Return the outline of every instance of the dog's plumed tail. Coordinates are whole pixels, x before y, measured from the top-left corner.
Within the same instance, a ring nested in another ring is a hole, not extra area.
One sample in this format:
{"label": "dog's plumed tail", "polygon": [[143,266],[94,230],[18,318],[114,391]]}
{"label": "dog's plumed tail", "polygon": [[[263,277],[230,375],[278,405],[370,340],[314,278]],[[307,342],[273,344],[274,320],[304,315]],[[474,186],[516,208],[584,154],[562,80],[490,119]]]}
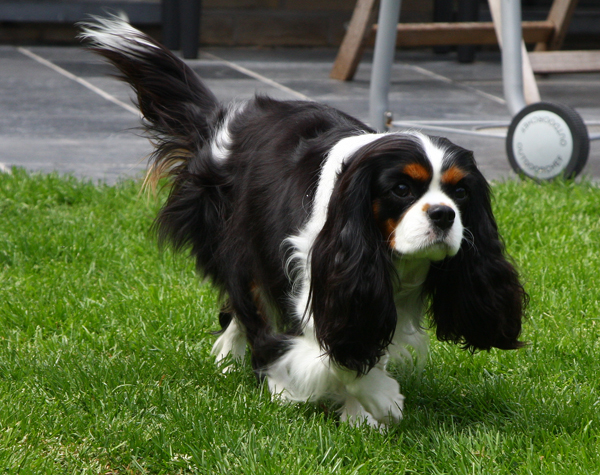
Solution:
{"label": "dog's plumed tail", "polygon": [[218,107],[219,103],[213,94],[187,65],[168,50],[148,36],[141,33],[120,17],[113,16],[108,18],[96,18],[91,22],[82,23],[80,38],[90,44],[90,49],[104,57],[120,71],[118,78],[128,83],[137,95],[137,105],[143,117],[145,130],[156,146],[149,169],[148,179],[151,184],[155,184],[161,177],[176,175],[175,169],[185,163],[191,155],[196,153],[210,137],[209,119]]}
{"label": "dog's plumed tail", "polygon": [[213,132],[211,124],[219,124],[219,114],[223,115],[223,109],[212,92],[205,86],[195,72],[167,49],[120,18],[114,16],[109,18],[96,18],[91,22],[82,24],[81,39],[88,43],[91,50],[105,58],[119,70],[118,78],[132,86],[137,96],[137,105],[143,117],[143,126],[155,149],[150,161],[146,183],[153,187],[162,178],[170,179],[170,194],[156,221],[155,226],[161,243],[170,242],[177,251],[189,247],[203,273],[216,277],[211,268],[217,237],[203,231],[215,228],[223,217],[222,185],[226,180],[212,156],[210,142]]}

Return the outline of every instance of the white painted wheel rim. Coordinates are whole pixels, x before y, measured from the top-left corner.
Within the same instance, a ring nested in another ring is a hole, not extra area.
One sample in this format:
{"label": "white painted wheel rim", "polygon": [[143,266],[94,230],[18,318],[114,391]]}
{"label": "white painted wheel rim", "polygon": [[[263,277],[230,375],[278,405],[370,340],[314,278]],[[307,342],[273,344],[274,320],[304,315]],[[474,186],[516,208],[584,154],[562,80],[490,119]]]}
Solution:
{"label": "white painted wheel rim", "polygon": [[562,173],[568,165],[571,159],[573,151],[573,138],[569,126],[558,114],[547,110],[538,110],[525,115],[519,122],[513,135],[512,146],[515,161],[518,165],[527,175],[541,179],[549,179]]}

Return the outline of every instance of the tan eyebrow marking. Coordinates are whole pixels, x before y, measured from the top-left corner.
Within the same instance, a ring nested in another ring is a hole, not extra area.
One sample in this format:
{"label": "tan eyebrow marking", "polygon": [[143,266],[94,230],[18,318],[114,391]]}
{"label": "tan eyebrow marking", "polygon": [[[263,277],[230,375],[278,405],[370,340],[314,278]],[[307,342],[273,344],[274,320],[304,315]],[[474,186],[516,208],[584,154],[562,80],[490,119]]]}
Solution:
{"label": "tan eyebrow marking", "polygon": [[441,179],[442,183],[453,185],[457,184],[461,180],[468,174],[456,166],[452,166],[444,172]]}
{"label": "tan eyebrow marking", "polygon": [[417,163],[412,163],[404,166],[403,172],[410,177],[415,180],[424,182],[430,180],[431,176],[430,174],[424,166]]}

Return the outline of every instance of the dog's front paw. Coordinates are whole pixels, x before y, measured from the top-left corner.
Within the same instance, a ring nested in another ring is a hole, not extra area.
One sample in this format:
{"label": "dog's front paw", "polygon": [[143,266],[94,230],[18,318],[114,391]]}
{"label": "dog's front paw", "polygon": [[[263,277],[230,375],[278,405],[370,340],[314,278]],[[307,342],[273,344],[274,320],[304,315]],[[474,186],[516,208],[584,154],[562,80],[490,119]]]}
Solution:
{"label": "dog's front paw", "polygon": [[404,396],[397,391],[380,395],[380,397],[373,398],[372,404],[365,404],[366,410],[371,413],[376,420],[386,425],[399,423],[403,416]]}
{"label": "dog's front paw", "polygon": [[382,429],[386,426],[381,424],[359,403],[357,399],[352,396],[348,396],[343,406],[340,411],[340,421],[349,423],[352,426],[359,426],[363,424],[366,424],[375,429],[384,430]]}
{"label": "dog's front paw", "polygon": [[404,397],[399,391],[399,386],[398,382],[389,376],[382,370],[378,368],[374,368],[369,373],[346,384],[346,388],[349,393],[356,398],[368,413],[376,420],[380,423],[388,425],[397,423],[402,419],[404,402]]}

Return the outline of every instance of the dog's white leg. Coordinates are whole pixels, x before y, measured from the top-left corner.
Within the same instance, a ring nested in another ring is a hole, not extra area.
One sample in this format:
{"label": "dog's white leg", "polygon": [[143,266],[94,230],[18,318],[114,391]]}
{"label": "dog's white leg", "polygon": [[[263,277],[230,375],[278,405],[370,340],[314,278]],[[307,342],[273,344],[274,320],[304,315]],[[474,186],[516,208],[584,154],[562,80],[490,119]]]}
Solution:
{"label": "dog's white leg", "polygon": [[343,386],[332,370],[329,360],[315,340],[308,335],[293,338],[289,350],[270,366],[267,372],[268,385],[273,396],[287,401],[316,401],[325,397],[341,402],[343,391]]}
{"label": "dog's white leg", "polygon": [[[233,318],[225,330],[214,343],[211,354],[215,355],[216,363],[219,364],[231,354],[232,358],[237,361],[243,360],[246,349],[246,338],[244,332],[235,318]],[[225,366],[222,372],[227,372],[231,370],[231,366]]]}
{"label": "dog's white leg", "polygon": [[399,392],[399,386],[398,382],[387,374],[384,363],[380,363],[369,371],[367,374],[357,377],[355,373],[350,372],[346,370],[340,372],[340,377],[344,382],[346,390],[351,397],[346,400],[351,403],[347,410],[345,407],[342,413],[347,412],[349,416],[356,414],[356,418],[361,416],[352,399],[353,398],[377,421],[382,424],[388,424],[397,423],[401,420],[403,411],[404,396]]}
{"label": "dog's white leg", "polygon": [[400,395],[398,382],[385,372],[385,358],[365,375],[358,377],[355,373],[332,364],[317,342],[307,334],[293,339],[290,349],[280,358],[270,366],[266,373],[270,391],[274,397],[287,401],[315,401],[324,398],[345,404],[341,411],[341,419],[355,425],[364,422],[379,429],[383,425],[399,422],[402,417],[404,396]]}

